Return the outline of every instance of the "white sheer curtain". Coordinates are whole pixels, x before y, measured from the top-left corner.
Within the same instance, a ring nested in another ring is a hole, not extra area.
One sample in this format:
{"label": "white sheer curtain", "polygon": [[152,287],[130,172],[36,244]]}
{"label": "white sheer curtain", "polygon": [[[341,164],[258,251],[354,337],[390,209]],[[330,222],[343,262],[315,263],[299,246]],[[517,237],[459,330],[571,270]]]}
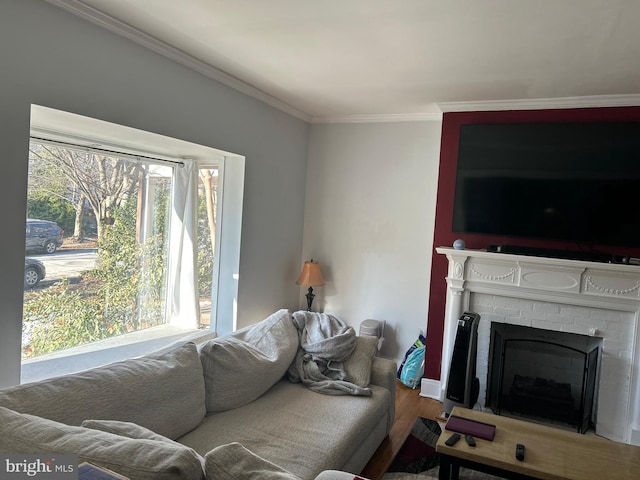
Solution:
{"label": "white sheer curtain", "polygon": [[185,159],[184,166],[177,166],[174,170],[174,177],[170,223],[167,288],[168,304],[167,320],[170,324],[197,328],[199,320],[199,309],[196,285],[197,279],[196,273],[197,215],[197,167],[194,162]]}

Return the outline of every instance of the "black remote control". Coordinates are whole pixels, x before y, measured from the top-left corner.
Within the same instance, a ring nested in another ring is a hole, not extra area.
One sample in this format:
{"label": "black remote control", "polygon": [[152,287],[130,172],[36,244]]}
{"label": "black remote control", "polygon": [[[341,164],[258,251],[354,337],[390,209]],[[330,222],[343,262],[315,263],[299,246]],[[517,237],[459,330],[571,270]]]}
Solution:
{"label": "black remote control", "polygon": [[449,446],[453,446],[461,437],[460,434],[456,433],[454,433],[445,441],[445,445]]}
{"label": "black remote control", "polygon": [[516,450],[515,455],[516,459],[520,461],[523,461],[525,457],[525,446],[521,444],[517,444],[516,446]]}
{"label": "black remote control", "polygon": [[475,447],[476,445],[476,443],[474,437],[470,435],[466,435],[465,438],[465,439],[467,443],[470,447]]}

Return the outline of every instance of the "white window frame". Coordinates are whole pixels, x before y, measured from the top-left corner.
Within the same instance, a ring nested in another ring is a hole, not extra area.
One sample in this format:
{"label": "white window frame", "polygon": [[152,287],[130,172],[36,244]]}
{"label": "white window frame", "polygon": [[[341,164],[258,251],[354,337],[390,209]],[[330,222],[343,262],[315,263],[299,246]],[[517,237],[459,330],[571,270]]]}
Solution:
{"label": "white window frame", "polygon": [[[174,162],[191,162],[196,186],[198,169],[214,165],[218,166],[219,174],[217,221],[212,288],[211,321],[209,331],[200,331],[201,336],[211,337],[235,330],[237,326],[237,306],[245,163],[245,157],[216,149],[131,128],[44,107],[32,105],[32,119],[31,136],[89,147],[97,145],[133,156],[151,157]],[[166,319],[169,323],[198,327],[197,297],[194,308],[179,313],[176,318],[170,312]],[[97,364],[120,359],[115,357],[106,358],[104,350],[99,350],[101,360],[96,359]],[[195,273],[196,256],[194,253],[191,273],[197,293]],[[195,231],[196,211],[190,218],[193,223],[191,231]],[[193,187],[191,201],[195,201],[198,189]],[[159,147],[156,151],[146,150],[143,146]],[[53,374],[67,373],[58,367]],[[175,155],[183,150],[186,155]],[[131,356],[141,353],[134,350]],[[60,362],[60,354],[55,361]]]}

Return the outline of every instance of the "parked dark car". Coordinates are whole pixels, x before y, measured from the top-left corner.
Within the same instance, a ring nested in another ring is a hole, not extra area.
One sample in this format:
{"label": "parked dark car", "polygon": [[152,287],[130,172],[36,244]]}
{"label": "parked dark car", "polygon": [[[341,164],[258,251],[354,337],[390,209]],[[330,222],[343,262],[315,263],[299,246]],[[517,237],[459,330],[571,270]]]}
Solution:
{"label": "parked dark car", "polygon": [[39,260],[29,257],[25,257],[25,264],[24,285],[25,289],[33,288],[46,276],[46,272],[45,265]]}
{"label": "parked dark car", "polygon": [[49,254],[53,253],[62,245],[64,230],[54,222],[45,220],[27,219],[26,228],[26,236],[25,247],[27,251],[38,251]]}

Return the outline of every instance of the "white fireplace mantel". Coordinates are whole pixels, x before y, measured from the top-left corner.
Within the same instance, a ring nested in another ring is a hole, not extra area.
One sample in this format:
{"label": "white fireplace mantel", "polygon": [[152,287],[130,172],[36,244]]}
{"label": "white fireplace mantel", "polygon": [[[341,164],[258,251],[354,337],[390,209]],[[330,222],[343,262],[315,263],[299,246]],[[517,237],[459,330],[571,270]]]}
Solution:
{"label": "white fireplace mantel", "polygon": [[[567,321],[557,311],[549,320],[517,313],[515,319],[508,315],[482,314],[480,323],[494,321],[518,324],[601,337],[604,343],[597,415],[597,433],[620,442],[640,444],[640,344],[638,322],[640,315],[640,266],[613,264],[488,252],[477,250],[457,250],[441,246],[435,250],[448,258],[447,291],[440,380],[422,379],[421,395],[443,401],[458,319],[463,312],[469,310],[470,300],[475,293],[535,303],[556,304],[563,306],[563,310],[573,310],[570,314],[585,313],[580,320]],[[478,363],[486,363],[487,352],[478,350]],[[478,374],[481,381],[481,391],[486,382],[486,372],[479,369]]]}

